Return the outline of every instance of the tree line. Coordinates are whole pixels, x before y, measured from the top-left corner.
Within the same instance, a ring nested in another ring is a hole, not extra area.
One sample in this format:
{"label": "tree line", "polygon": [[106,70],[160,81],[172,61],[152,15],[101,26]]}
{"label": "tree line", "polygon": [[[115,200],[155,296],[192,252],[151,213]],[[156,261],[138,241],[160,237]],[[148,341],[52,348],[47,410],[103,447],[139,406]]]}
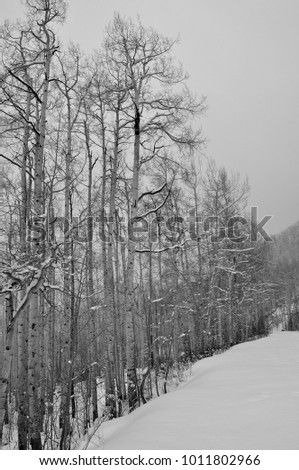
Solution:
{"label": "tree line", "polygon": [[56,29],[65,20],[66,6],[63,0],[25,0],[26,17],[14,23],[5,22],[1,29],[0,109],[1,157],[1,245],[0,342],[0,440],[3,445],[12,440],[19,449],[71,449],[93,424],[130,412],[153,397],[167,392],[169,380],[177,377],[193,361],[269,332],[277,305],[273,280],[269,274],[271,255],[268,242],[250,238],[251,225],[243,223],[247,216],[248,181],[203,157],[205,142],[200,129],[200,121],[206,110],[206,99],[195,95],[187,88],[188,76],[173,55],[177,41],[167,38],[141,23],[116,14],[106,29],[102,46],[88,56],[72,43],[66,48],[59,39]]}
{"label": "tree line", "polygon": [[275,302],[279,309],[283,328],[292,331],[299,331],[299,223],[297,222],[275,236],[270,260],[271,266],[271,280],[275,286]]}

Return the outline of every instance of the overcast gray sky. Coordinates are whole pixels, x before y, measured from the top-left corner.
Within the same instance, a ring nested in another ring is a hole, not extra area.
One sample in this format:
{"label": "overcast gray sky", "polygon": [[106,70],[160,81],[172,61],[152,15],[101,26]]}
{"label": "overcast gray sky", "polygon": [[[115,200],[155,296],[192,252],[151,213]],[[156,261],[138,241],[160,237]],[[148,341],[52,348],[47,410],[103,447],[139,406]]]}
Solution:
{"label": "overcast gray sky", "polygon": [[[101,44],[105,27],[112,18],[115,10],[132,17],[139,14],[143,23],[152,26],[165,35],[174,37],[180,35],[181,41],[176,50],[176,55],[190,75],[189,85],[192,91],[207,96],[208,112],[202,123],[203,131],[208,140],[207,155],[212,156],[218,164],[248,176],[251,187],[250,205],[258,206],[260,216],[273,215],[272,221],[267,226],[269,232],[276,233],[299,219],[299,0],[293,0],[152,0],[70,0],[67,20],[61,35],[65,41],[72,40],[88,52]],[[13,19],[22,14],[22,7],[19,0],[0,0],[2,22],[7,18]]]}

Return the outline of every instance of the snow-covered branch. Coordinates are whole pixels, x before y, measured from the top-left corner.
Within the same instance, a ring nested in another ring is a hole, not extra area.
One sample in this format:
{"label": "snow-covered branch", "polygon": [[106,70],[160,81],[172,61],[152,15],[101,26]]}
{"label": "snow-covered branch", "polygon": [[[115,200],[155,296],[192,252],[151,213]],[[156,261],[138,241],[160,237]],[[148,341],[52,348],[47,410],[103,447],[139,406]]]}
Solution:
{"label": "snow-covered branch", "polygon": [[156,250],[146,249],[136,249],[135,251],[139,253],[161,253],[165,251],[172,250],[176,249],[177,248],[179,249],[182,248],[188,241],[192,241],[190,239],[186,239],[185,241],[180,244],[178,244],[171,246],[165,247],[161,249]]}

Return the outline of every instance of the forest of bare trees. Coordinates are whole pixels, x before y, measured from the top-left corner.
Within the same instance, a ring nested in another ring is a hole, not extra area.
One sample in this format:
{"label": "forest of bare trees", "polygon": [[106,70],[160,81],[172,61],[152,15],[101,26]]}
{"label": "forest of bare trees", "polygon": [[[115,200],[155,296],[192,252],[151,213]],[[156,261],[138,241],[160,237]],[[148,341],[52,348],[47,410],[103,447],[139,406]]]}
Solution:
{"label": "forest of bare trees", "polygon": [[[188,368],[191,362],[221,351],[233,345],[269,333],[277,306],[285,304],[284,295],[278,296],[274,285],[282,282],[269,274],[274,264],[270,242],[250,236],[247,201],[250,189],[247,180],[207,159],[204,154],[205,140],[199,128],[207,106],[205,98],[196,96],[188,89],[188,76],[174,57],[176,42],[141,24],[116,14],[106,29],[102,46],[87,57],[75,44],[62,45],[56,30],[64,22],[66,7],[63,0],[26,0],[26,18],[15,23],[6,22],[1,29],[0,107],[1,223],[0,338],[0,444],[20,449],[70,449],[95,425],[132,411],[152,398],[168,392],[168,382]],[[289,313],[295,297],[298,306],[298,268],[289,298]]]}
{"label": "forest of bare trees", "polygon": [[283,322],[283,327],[287,330],[294,331],[299,330],[299,223],[297,222],[275,236],[273,248],[271,252],[271,278],[272,282],[275,286],[275,302],[279,307],[281,311]]}

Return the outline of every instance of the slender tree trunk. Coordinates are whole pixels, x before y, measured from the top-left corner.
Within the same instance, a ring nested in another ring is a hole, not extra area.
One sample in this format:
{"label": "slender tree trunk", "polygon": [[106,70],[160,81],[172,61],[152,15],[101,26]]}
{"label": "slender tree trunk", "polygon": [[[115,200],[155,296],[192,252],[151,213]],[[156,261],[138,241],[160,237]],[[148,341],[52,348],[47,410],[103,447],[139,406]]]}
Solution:
{"label": "slender tree trunk", "polygon": [[[13,359],[14,339],[15,339],[14,330],[12,326],[13,311],[13,307],[12,296],[11,292],[7,292],[4,297],[5,301],[5,311],[3,321],[3,332],[6,331],[6,335],[2,334],[5,340],[5,345],[1,372],[2,370],[2,376],[0,382],[0,450],[2,447],[2,440],[3,426],[6,413],[7,397],[8,388],[11,369]],[[10,319],[9,323],[6,322]]]}
{"label": "slender tree trunk", "polygon": [[229,346],[232,346],[234,341],[233,334],[233,275],[232,273],[228,273],[228,282],[229,280],[228,289],[228,328],[229,336],[228,340],[229,342]]}
{"label": "slender tree trunk", "polygon": [[[48,330],[49,334],[48,343],[48,359],[47,363],[48,373],[48,387],[47,400],[49,404],[49,409],[48,407],[49,414],[53,414],[54,399],[54,395],[56,372],[56,352],[58,349],[55,343],[55,321],[56,317],[55,312],[55,300],[56,298],[54,289],[50,288],[49,291],[49,300],[50,306],[48,314]],[[52,259],[54,256],[54,249],[53,245],[55,241],[54,218],[54,210],[51,202],[49,209],[49,221],[48,225],[49,229],[49,240],[51,245],[51,249]],[[49,270],[49,281],[51,285],[55,285],[55,269],[52,265]]]}
{"label": "slender tree trunk", "polygon": [[140,122],[139,99],[138,92],[135,92],[135,99],[134,103],[135,107],[134,134],[134,152],[133,175],[131,191],[130,223],[130,228],[128,236],[127,284],[128,288],[128,298],[126,324],[126,347],[127,369],[128,390],[129,408],[130,412],[134,410],[138,403],[138,389],[136,369],[135,347],[134,326],[134,313],[135,309],[134,286],[134,273],[135,247],[134,234],[132,230],[134,222],[137,220],[138,210],[138,196],[139,186],[140,164]]}
{"label": "slender tree trunk", "polygon": [[18,407],[18,446],[19,450],[26,450],[28,447],[28,409],[27,390],[28,368],[28,352],[27,348],[28,326],[28,308],[26,308],[18,323],[18,390],[19,394]]}
{"label": "slender tree trunk", "polygon": [[[110,417],[116,416],[115,393],[113,366],[114,353],[113,324],[113,318],[111,314],[111,295],[114,294],[110,292],[111,284],[111,277],[114,274],[109,273],[108,259],[109,259],[107,238],[106,233],[106,214],[105,209],[107,185],[107,164],[106,141],[106,131],[104,117],[103,103],[101,103],[101,120],[102,142],[102,183],[101,206],[101,221],[102,243],[102,252],[104,281],[105,303],[105,314],[104,323],[107,334],[106,335],[104,348],[105,354],[105,402]],[[110,235],[110,229],[111,223],[108,221],[108,238]]]}
{"label": "slender tree trunk", "polygon": [[73,372],[73,367],[71,353],[71,343],[73,340],[71,332],[71,320],[73,315],[71,297],[71,230],[70,209],[71,173],[72,143],[71,110],[70,98],[66,91],[67,108],[68,112],[67,119],[67,146],[65,166],[65,182],[64,205],[64,297],[63,328],[62,332],[63,342],[61,385],[61,400],[60,423],[61,432],[60,445],[60,449],[68,449],[70,444],[69,440],[71,431],[70,426],[70,409],[71,387]]}
{"label": "slender tree trunk", "polygon": [[[126,396],[125,373],[125,327],[126,295],[126,290],[123,294],[123,298],[124,306],[121,302],[121,297],[120,286],[121,280],[120,263],[122,263],[125,271],[125,263],[122,257],[122,246],[124,246],[123,242],[119,242],[121,235],[121,229],[118,214],[117,210],[115,214],[116,220],[116,243],[115,254],[116,260],[115,267],[116,289],[116,300],[117,320],[119,327],[119,342],[118,346],[119,364],[120,364],[119,369],[120,398],[120,400],[125,400]],[[123,285],[125,282],[125,272],[123,272]]]}
{"label": "slender tree trunk", "polygon": [[5,323],[4,306],[5,301],[4,294],[0,293],[0,450],[2,446],[2,440],[3,424],[4,414],[2,417],[2,412],[4,411],[5,405],[5,395],[4,390],[5,386],[4,381],[4,374],[5,346],[5,342],[6,337],[5,332],[6,327]]}
{"label": "slender tree trunk", "polygon": [[[109,210],[109,223],[107,251],[107,280],[106,287],[107,323],[107,347],[108,359],[110,363],[110,373],[107,378],[108,378],[106,397],[106,403],[109,408],[110,417],[117,417],[117,407],[118,399],[115,395],[118,391],[118,387],[117,372],[119,367],[118,360],[118,356],[116,346],[118,334],[118,330],[116,320],[116,310],[115,289],[114,270],[113,259],[114,253],[115,231],[115,215],[116,211],[115,204],[116,192],[118,159],[119,147],[119,106],[117,107],[115,117],[114,142],[114,149],[111,167],[110,197]],[[107,391],[109,395],[107,397]]]}
{"label": "slender tree trunk", "polygon": [[[18,323],[18,396],[18,446],[19,450],[26,450],[28,447],[28,404],[27,395],[28,365],[28,350],[27,346],[28,340],[28,317],[29,311],[27,307],[23,312],[23,314]],[[21,173],[21,204],[20,233],[21,255],[25,262],[27,251],[27,242],[26,238],[28,214],[31,202],[28,197],[27,186],[26,173],[28,165],[27,164],[29,152],[29,140],[30,130],[28,122],[30,118],[31,104],[31,97],[28,92],[26,106],[26,121],[24,130],[23,143],[22,168]],[[20,301],[26,295],[23,288],[20,295]],[[29,83],[29,78],[27,75],[27,83]]]}
{"label": "slender tree trunk", "polygon": [[90,320],[90,339],[91,343],[90,354],[90,359],[89,363],[90,369],[91,398],[92,412],[92,418],[94,422],[98,417],[97,390],[97,385],[98,367],[97,362],[98,358],[97,345],[97,331],[95,317],[95,298],[93,272],[93,259],[94,255],[93,250],[93,229],[92,206],[92,190],[93,168],[94,164],[92,160],[92,155],[90,147],[89,127],[86,121],[84,121],[85,138],[88,160],[88,210],[87,233],[87,292],[88,302],[87,302]]}
{"label": "slender tree trunk", "polygon": [[[38,350],[37,352],[38,338],[39,306],[39,293],[36,287],[32,290],[29,320],[28,362],[28,385],[29,407],[29,426],[30,442],[32,450],[40,450],[42,446],[40,431],[40,413],[38,395],[37,371],[38,365]],[[35,175],[34,196],[34,203],[33,205],[37,224],[41,222],[40,216],[42,215],[44,205],[43,182],[44,158],[44,151],[46,128],[46,119],[48,96],[50,77],[50,65],[52,56],[51,41],[49,33],[44,25],[47,41],[45,47],[44,74],[43,88],[39,121],[37,141],[37,145],[35,153],[35,160],[34,171]],[[38,237],[33,242],[33,248],[34,254],[38,257],[43,253],[42,244],[45,240],[40,241]]]}

